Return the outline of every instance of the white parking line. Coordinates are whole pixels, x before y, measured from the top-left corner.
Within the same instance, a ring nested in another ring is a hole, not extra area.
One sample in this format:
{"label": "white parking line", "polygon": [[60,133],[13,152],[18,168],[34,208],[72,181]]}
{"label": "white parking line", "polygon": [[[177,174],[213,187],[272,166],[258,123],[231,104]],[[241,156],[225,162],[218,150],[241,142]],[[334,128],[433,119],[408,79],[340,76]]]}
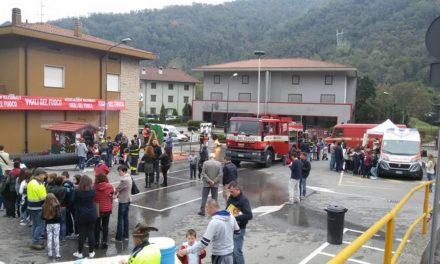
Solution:
{"label": "white parking line", "polygon": [[[365,248],[375,250],[384,252],[384,249],[370,246],[365,245],[361,247]],[[343,241],[344,244],[351,244],[352,242],[347,241]],[[394,251],[391,252],[394,254]]]}
{"label": "white parking line", "polygon": [[[350,261],[355,263],[364,264],[371,264],[371,263],[358,260],[349,258],[347,261]],[[333,257],[336,255],[324,252],[319,252],[318,254],[327,256],[332,257]]]}
{"label": "white parking line", "polygon": [[314,251],[301,261],[299,264],[305,264],[307,263],[320,253],[320,252],[328,246],[331,245],[327,242],[324,243]]}
{"label": "white parking line", "polygon": [[[143,175],[139,175],[141,176],[134,177],[132,178],[136,181],[145,179],[145,176]],[[171,174],[180,172],[185,171],[189,171],[189,169],[182,169],[184,170],[179,170],[170,172],[167,174]],[[113,185],[120,183],[119,182],[121,181],[115,181],[113,182],[109,183]],[[175,178],[173,177],[168,177],[171,178]]]}
{"label": "white parking line", "polygon": [[[202,199],[202,197],[198,197],[200,198],[197,198],[181,203],[168,207],[162,209],[158,209],[142,206],[135,204],[129,204],[133,206],[148,210],[156,211],[157,212],[161,212],[169,210],[177,207],[191,203]],[[219,191],[218,194],[224,193],[223,192],[223,191]]]}

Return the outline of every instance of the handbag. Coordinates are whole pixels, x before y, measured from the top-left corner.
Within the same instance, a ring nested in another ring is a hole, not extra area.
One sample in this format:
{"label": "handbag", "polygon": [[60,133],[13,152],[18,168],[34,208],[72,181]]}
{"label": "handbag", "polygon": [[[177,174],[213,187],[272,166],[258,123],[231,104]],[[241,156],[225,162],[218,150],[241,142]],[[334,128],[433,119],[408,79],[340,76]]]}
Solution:
{"label": "handbag", "polygon": [[132,185],[131,194],[134,195],[139,193],[140,192],[136,184],[135,183],[135,182],[131,176],[132,181]]}

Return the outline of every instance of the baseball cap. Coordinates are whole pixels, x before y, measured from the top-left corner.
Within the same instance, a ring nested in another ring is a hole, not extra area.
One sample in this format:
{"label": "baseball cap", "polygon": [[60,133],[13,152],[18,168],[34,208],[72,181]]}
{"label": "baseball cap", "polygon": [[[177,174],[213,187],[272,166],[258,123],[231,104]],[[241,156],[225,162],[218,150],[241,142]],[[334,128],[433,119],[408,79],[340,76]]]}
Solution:
{"label": "baseball cap", "polygon": [[45,174],[46,176],[47,173],[44,169],[39,167],[40,168],[36,168],[34,171],[34,175],[37,176],[43,174]]}

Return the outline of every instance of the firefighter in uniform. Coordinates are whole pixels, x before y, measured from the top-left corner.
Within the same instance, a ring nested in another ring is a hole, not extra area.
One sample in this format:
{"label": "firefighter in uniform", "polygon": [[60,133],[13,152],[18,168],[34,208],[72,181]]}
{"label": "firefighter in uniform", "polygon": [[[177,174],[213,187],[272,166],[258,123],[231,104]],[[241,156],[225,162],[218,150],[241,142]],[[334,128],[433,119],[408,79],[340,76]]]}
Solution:
{"label": "firefighter in uniform", "polygon": [[144,145],[149,145],[150,134],[149,125],[147,124],[145,124],[144,128],[142,133],[144,138]]}
{"label": "firefighter in uniform", "polygon": [[138,161],[139,157],[140,147],[134,140],[131,140],[131,144],[129,150],[130,161],[130,165],[131,175],[136,175],[137,173],[137,169]]}
{"label": "firefighter in uniform", "polygon": [[122,263],[135,264],[160,264],[161,260],[161,256],[160,249],[156,244],[150,244],[148,240],[150,231],[158,231],[158,229],[154,227],[149,226],[143,222],[137,224],[132,234],[135,247],[129,257],[128,262],[122,261]]}

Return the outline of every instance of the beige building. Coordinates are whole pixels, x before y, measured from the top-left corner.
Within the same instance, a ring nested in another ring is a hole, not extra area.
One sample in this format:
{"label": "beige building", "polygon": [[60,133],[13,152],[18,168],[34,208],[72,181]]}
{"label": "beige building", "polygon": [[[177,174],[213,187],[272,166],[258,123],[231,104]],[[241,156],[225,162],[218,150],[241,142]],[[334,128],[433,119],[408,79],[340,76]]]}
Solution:
{"label": "beige building", "polygon": [[[51,145],[51,133],[47,128],[53,124],[65,121],[83,122],[102,128],[105,122],[105,113],[107,113],[108,135],[114,137],[120,129],[131,136],[137,132],[139,109],[139,61],[144,60],[152,60],[156,57],[153,53],[131,47],[127,45],[106,40],[82,33],[80,23],[76,23],[74,31],[43,23],[22,23],[21,9],[13,8],[11,25],[0,27],[0,118],[2,125],[0,132],[0,144],[4,144],[9,153],[38,152],[49,150]],[[105,107],[106,94],[108,99],[107,112]]]}
{"label": "beige building", "polygon": [[186,103],[191,105],[194,98],[195,90],[195,84],[200,81],[181,70],[173,68],[167,68],[145,67],[141,69],[141,98],[143,98],[143,103],[140,112],[153,115],[159,115],[162,104],[164,105],[167,115],[173,115],[173,109],[177,110],[178,115],[182,115],[182,110]]}

